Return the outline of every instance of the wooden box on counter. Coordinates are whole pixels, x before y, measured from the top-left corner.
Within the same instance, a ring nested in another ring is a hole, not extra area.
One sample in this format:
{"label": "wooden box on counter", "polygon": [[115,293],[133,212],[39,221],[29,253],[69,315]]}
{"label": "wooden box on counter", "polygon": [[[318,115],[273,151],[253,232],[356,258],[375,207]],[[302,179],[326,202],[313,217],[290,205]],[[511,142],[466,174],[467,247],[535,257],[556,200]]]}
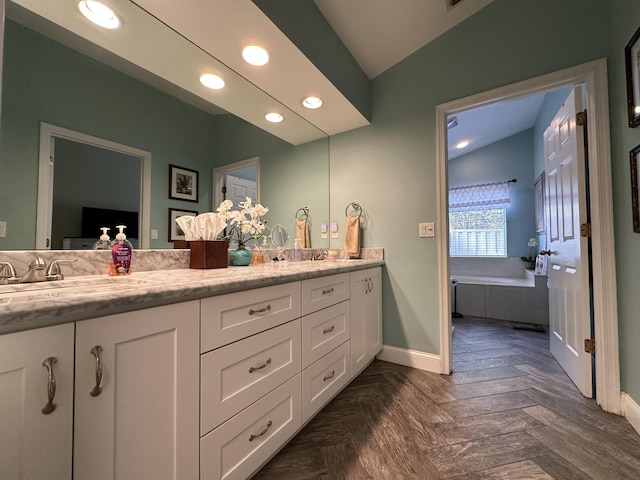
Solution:
{"label": "wooden box on counter", "polygon": [[198,240],[194,241],[174,241],[174,248],[190,248],[190,268],[199,269],[204,269],[227,268],[228,264],[228,243],[223,240]]}

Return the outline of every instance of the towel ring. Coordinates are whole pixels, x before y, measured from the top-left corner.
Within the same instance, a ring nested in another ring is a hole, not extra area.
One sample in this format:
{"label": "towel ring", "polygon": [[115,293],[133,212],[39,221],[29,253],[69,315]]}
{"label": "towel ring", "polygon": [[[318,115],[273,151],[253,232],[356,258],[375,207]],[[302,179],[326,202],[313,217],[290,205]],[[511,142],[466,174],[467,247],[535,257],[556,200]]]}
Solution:
{"label": "towel ring", "polygon": [[[349,203],[345,209],[345,216],[347,216],[360,217],[362,213],[362,208],[359,202],[357,201],[353,201]],[[349,207],[350,207],[354,208],[350,215],[348,211]]]}
{"label": "towel ring", "polygon": [[296,212],[295,216],[296,220],[306,220],[308,219],[309,211],[310,210],[308,206],[304,206],[304,207],[299,208]]}

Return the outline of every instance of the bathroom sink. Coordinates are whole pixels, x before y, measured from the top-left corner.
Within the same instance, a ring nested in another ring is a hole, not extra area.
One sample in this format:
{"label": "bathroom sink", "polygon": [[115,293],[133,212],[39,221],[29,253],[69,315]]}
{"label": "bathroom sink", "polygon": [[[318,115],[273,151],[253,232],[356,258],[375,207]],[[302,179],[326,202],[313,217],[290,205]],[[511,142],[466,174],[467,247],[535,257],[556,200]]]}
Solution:
{"label": "bathroom sink", "polygon": [[[128,277],[88,276],[80,276],[78,277],[71,277],[63,280],[13,284],[9,285],[0,285],[0,303],[8,303],[7,298],[14,299],[10,302],[37,300],[41,298],[53,298],[72,295],[80,295],[90,293],[98,293],[102,291],[108,291],[121,288],[123,284],[132,286],[143,285],[150,282],[146,279],[127,276]],[[29,300],[17,300],[24,298]]]}

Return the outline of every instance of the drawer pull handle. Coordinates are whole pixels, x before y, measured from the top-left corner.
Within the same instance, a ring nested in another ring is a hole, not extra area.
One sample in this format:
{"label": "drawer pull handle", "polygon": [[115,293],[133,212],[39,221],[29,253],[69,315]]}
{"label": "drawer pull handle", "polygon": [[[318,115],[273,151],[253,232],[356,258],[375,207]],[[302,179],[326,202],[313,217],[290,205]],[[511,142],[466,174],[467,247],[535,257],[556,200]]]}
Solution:
{"label": "drawer pull handle", "polygon": [[52,413],[56,408],[56,404],[53,403],[55,397],[56,389],[56,381],[55,376],[53,370],[53,366],[58,360],[54,357],[49,357],[43,361],[42,366],[46,367],[48,371],[48,383],[47,387],[48,399],[48,403],[40,411],[45,415]]}
{"label": "drawer pull handle", "polygon": [[250,435],[249,440],[249,441],[253,441],[255,439],[264,435],[269,429],[272,425],[272,421],[268,421],[264,430],[257,434],[254,434]]}
{"label": "drawer pull handle", "polygon": [[332,287],[330,288],[322,291],[322,294],[325,295],[329,294],[334,293],[334,287]]}
{"label": "drawer pull handle", "polygon": [[268,358],[263,364],[257,367],[253,367],[253,366],[249,368],[249,373],[253,373],[254,371],[263,369],[268,366],[271,362],[271,358]]}
{"label": "drawer pull handle", "polygon": [[335,330],[335,325],[333,325],[329,328],[325,329],[323,329],[323,334],[326,334],[331,332]]}
{"label": "drawer pull handle", "polygon": [[267,312],[271,310],[271,306],[269,303],[267,306],[261,309],[256,310],[250,309],[248,312],[249,315],[253,315],[259,313],[263,313]]}
{"label": "drawer pull handle", "polygon": [[90,353],[94,355],[96,359],[96,370],[95,374],[96,384],[93,388],[90,393],[91,396],[95,397],[101,394],[102,390],[101,384],[103,372],[102,366],[102,362],[101,358],[102,346],[96,345],[91,349]]}
{"label": "drawer pull handle", "polygon": [[331,370],[333,371],[328,375],[324,377],[323,376],[323,381],[326,381],[334,377],[335,375],[335,370]]}

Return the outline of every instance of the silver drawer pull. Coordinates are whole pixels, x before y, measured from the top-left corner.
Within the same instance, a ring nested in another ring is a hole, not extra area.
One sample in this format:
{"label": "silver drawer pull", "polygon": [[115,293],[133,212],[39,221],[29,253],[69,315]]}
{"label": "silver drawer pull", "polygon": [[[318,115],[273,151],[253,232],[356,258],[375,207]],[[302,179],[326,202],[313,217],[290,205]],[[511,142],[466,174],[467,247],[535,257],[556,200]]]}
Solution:
{"label": "silver drawer pull", "polygon": [[55,397],[56,389],[56,381],[55,376],[53,370],[53,366],[58,360],[54,357],[49,357],[43,361],[42,365],[47,368],[48,372],[48,384],[47,388],[48,398],[48,402],[41,410],[42,413],[46,415],[52,413],[56,408],[56,404],[52,403]]}
{"label": "silver drawer pull", "polygon": [[94,355],[96,359],[96,370],[95,374],[96,384],[93,388],[90,393],[91,396],[95,397],[101,394],[103,388],[100,386],[102,379],[102,362],[101,358],[102,346],[96,345],[91,349],[90,353]]}
{"label": "silver drawer pull", "polygon": [[323,329],[323,334],[326,334],[331,332],[335,330],[335,325],[333,325],[329,328],[325,329]]}
{"label": "silver drawer pull", "polygon": [[255,439],[264,435],[269,429],[272,425],[272,421],[268,421],[264,430],[257,434],[254,434],[250,435],[249,440],[249,441],[253,441]]}
{"label": "silver drawer pull", "polygon": [[253,315],[259,313],[263,313],[267,312],[271,310],[271,306],[269,303],[267,306],[261,309],[256,310],[250,309],[248,312],[249,315]]}
{"label": "silver drawer pull", "polygon": [[334,288],[332,287],[330,288],[322,291],[322,294],[325,295],[329,294],[334,293]]}
{"label": "silver drawer pull", "polygon": [[253,366],[249,368],[249,373],[253,373],[255,371],[263,369],[268,366],[271,362],[272,361],[271,358],[268,358],[263,364],[257,367],[253,367]]}
{"label": "silver drawer pull", "polygon": [[323,381],[326,381],[334,377],[335,375],[335,370],[331,370],[333,371],[328,375],[324,377],[323,376]]}

